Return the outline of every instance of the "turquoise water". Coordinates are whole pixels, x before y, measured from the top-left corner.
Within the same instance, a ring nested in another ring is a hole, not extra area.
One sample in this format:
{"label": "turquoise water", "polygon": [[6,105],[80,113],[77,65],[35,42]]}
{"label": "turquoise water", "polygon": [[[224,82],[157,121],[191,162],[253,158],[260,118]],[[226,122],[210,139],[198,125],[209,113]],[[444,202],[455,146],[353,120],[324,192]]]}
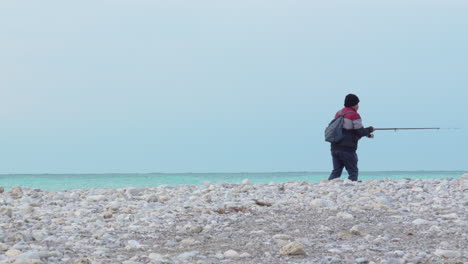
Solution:
{"label": "turquoise water", "polygon": [[[0,185],[6,189],[10,189],[11,187],[18,186],[48,190],[107,188],[142,187],[156,187],[162,185],[202,185],[206,181],[214,183],[224,182],[233,183],[239,183],[244,179],[248,178],[251,183],[261,183],[299,181],[317,182],[328,178],[329,172],[277,172],[275,173],[171,173],[127,174],[22,174],[0,175]],[[422,179],[441,178],[459,178],[464,172],[462,171],[422,171],[418,172],[360,172],[359,179],[364,181],[387,178],[393,179],[412,178]],[[342,179],[347,178],[347,174],[343,172]]]}

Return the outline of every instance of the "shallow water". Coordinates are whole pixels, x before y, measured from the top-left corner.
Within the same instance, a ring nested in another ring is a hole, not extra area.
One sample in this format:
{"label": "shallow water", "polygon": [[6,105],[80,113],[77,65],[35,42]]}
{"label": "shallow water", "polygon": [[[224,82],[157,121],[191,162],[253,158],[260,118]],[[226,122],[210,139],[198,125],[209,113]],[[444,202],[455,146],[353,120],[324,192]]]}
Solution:
{"label": "shallow water", "polygon": [[[7,189],[18,186],[48,190],[80,189],[101,188],[147,187],[154,187],[164,185],[180,185],[184,184],[193,185],[200,185],[207,181],[214,183],[224,182],[231,183],[239,183],[244,179],[249,179],[251,183],[264,183],[277,182],[300,181],[316,182],[328,178],[329,172],[277,172],[273,173],[179,173],[119,174],[22,174],[0,175],[0,185]],[[461,171],[430,171],[408,172],[401,171],[399,172],[361,172],[359,176],[359,180],[373,180],[387,178],[393,179],[412,178],[420,179],[443,178],[458,178],[465,172]],[[347,178],[347,173],[343,172],[342,179]]]}

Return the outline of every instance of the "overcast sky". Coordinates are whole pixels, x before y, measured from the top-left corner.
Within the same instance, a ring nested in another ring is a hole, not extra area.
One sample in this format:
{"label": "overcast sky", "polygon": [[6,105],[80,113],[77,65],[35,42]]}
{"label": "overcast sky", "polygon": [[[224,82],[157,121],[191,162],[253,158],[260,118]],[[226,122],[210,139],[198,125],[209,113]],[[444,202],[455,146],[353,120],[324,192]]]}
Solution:
{"label": "overcast sky", "polygon": [[390,170],[468,170],[468,2],[449,0],[382,1],[240,0],[233,1],[203,0],[195,1],[117,0],[45,1],[3,1],[0,5],[0,173],[181,172],[329,171],[332,167],[328,144],[324,141],[323,130],[336,112],[341,108],[346,94],[355,93],[361,98],[360,111],[364,125],[379,127],[418,127],[433,126],[462,128],[458,130],[426,131],[377,132],[374,139],[363,139],[358,150],[361,171]]}

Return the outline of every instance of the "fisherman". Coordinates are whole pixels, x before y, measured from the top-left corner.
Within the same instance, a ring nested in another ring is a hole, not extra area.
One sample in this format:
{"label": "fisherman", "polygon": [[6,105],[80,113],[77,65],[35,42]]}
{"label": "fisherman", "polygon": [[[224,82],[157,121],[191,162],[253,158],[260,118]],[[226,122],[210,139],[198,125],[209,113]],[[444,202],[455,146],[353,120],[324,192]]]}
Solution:
{"label": "fisherman", "polygon": [[329,180],[335,179],[340,177],[345,167],[349,175],[348,179],[352,181],[358,181],[358,157],[356,152],[358,147],[358,141],[365,136],[371,138],[373,137],[372,132],[374,132],[374,127],[371,126],[366,128],[363,127],[361,118],[358,112],[360,99],[355,94],[349,94],[345,97],[344,108],[336,113],[335,118],[342,114],[347,113],[344,115],[343,132],[344,138],[340,141],[336,143],[331,143],[331,152],[333,160],[333,170],[329,176]]}

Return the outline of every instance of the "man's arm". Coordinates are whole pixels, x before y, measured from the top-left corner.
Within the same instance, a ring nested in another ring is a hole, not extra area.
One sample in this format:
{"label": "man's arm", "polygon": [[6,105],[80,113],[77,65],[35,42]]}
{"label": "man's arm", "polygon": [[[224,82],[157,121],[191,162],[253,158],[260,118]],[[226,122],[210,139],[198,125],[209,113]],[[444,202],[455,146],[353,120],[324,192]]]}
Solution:
{"label": "man's arm", "polygon": [[359,137],[365,137],[363,136],[369,137],[374,130],[375,129],[371,126],[366,128],[363,127],[362,123],[362,119],[358,118],[360,119],[353,120],[353,126],[356,133]]}

